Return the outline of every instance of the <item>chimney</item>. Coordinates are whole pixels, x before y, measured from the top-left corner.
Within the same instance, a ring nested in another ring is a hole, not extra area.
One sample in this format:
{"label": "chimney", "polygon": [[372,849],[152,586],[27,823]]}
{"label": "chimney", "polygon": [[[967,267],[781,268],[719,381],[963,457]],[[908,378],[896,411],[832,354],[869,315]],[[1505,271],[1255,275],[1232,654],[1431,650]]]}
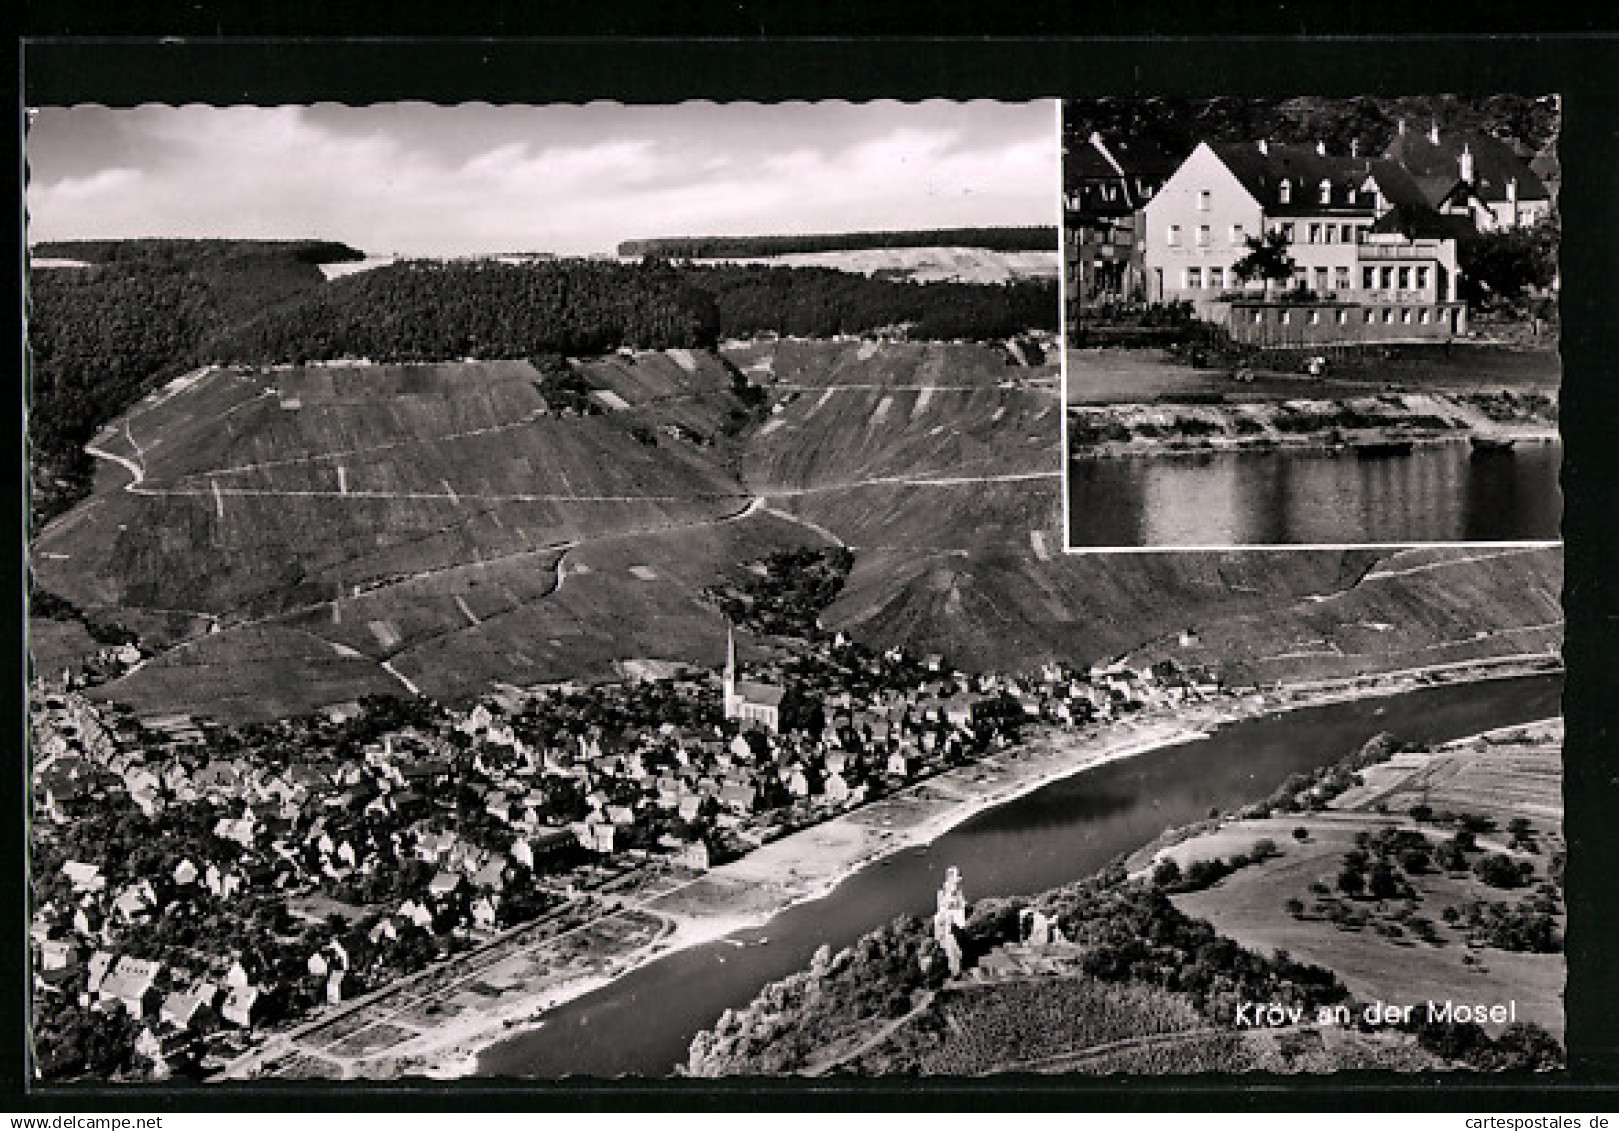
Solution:
{"label": "chimney", "polygon": [[1326,148],[1323,140],[1318,140],[1315,147],[1318,155],[1326,156]]}
{"label": "chimney", "polygon": [[1464,145],[1464,149],[1458,158],[1460,179],[1465,182],[1472,184],[1474,177],[1474,160],[1470,150],[1470,145]]}
{"label": "chimney", "polygon": [[1436,121],[1431,121],[1430,130],[1428,136],[1431,143],[1437,147],[1440,141],[1439,128]]}
{"label": "chimney", "polygon": [[1256,143],[1259,152],[1264,155],[1268,155],[1268,143],[1266,139],[1261,138]]}

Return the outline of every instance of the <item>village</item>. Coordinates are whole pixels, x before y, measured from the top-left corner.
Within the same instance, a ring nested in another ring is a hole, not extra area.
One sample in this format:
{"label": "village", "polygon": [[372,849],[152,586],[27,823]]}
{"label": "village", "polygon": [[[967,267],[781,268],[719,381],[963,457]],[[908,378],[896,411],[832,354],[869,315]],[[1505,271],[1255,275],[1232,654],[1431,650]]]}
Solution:
{"label": "village", "polygon": [[82,1044],[101,1026],[114,1063],[121,1037],[134,1076],[209,1075],[270,1035],[545,915],[590,905],[590,893],[690,875],[981,756],[1014,746],[1035,729],[1081,728],[1152,707],[1209,699],[1224,693],[1216,675],[1163,660],[1141,671],[1116,661],[1078,670],[1054,663],[1026,675],[961,674],[941,657],[872,652],[838,635],[739,667],[734,633],[719,686],[702,670],[612,685],[500,689],[464,711],[388,698],[341,705],[311,718],[231,731],[197,718],[145,718],[88,696],[79,676],[35,683],[30,694],[35,810],[33,947],[43,1069],[52,1045]]}

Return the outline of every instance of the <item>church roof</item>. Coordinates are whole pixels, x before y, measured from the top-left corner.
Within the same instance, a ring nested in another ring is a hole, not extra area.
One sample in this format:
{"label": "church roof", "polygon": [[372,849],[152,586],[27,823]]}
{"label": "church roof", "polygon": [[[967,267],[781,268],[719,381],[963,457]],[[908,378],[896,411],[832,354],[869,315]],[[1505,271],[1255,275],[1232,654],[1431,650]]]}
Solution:
{"label": "church roof", "polygon": [[783,689],[770,685],[752,681],[738,680],[735,686],[737,697],[748,703],[762,706],[779,707],[784,696]]}

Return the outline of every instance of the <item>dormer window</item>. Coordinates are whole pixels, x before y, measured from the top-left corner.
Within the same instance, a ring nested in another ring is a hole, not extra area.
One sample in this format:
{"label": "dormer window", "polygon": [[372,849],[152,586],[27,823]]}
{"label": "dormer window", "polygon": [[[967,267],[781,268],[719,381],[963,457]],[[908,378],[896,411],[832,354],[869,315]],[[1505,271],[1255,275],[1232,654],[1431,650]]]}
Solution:
{"label": "dormer window", "polygon": [[1278,186],[1278,202],[1283,205],[1290,203],[1291,197],[1291,182],[1287,179],[1283,179]]}
{"label": "dormer window", "polygon": [[1324,178],[1320,184],[1320,204],[1331,204],[1331,184],[1330,180]]}

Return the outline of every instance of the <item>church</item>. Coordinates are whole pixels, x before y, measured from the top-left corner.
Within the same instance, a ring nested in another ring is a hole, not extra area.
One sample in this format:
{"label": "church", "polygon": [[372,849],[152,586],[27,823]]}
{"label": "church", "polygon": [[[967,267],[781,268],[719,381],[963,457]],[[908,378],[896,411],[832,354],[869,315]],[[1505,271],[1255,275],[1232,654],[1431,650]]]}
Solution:
{"label": "church", "polygon": [[780,707],[784,694],[781,688],[758,682],[738,680],[734,631],[728,621],[727,626],[727,657],[722,686],[724,717],[741,720],[744,726],[753,723],[773,733],[780,730]]}

